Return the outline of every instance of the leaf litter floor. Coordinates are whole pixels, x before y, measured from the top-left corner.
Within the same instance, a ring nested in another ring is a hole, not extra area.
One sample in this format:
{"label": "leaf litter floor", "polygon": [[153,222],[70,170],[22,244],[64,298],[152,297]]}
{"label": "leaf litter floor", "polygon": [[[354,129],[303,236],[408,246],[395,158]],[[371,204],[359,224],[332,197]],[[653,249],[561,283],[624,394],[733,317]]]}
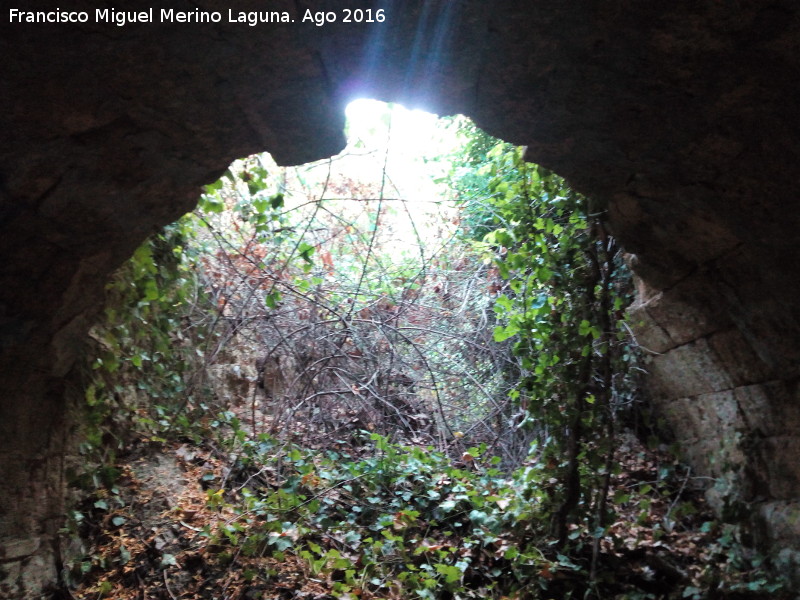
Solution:
{"label": "leaf litter floor", "polygon": [[[81,530],[86,559],[66,565],[81,574],[79,583],[61,591],[58,597],[79,600],[113,599],[120,600],[190,600],[321,599],[362,600],[407,598],[399,585],[391,592],[356,589],[343,596],[332,594],[335,583],[329,575],[311,573],[309,562],[287,551],[281,561],[269,556],[246,556],[229,544],[217,544],[204,534],[238,518],[232,509],[239,484],[231,486],[231,456],[209,443],[168,443],[139,440],[117,465],[121,475],[116,483],[117,495],[102,491],[84,502]],[[747,571],[734,574],[736,592],[720,591],[707,596],[693,595],[721,574],[719,563],[729,559],[719,543],[720,529],[689,475],[675,478],[671,489],[660,483],[665,469],[681,469],[666,454],[646,449],[633,435],[627,434],[617,451],[622,473],[615,478],[610,496],[623,500],[617,505],[618,517],[601,543],[601,568],[614,570],[614,577],[642,591],[642,596],[605,596],[651,598],[779,598],[783,596],[747,590]],[[224,487],[228,503],[215,509],[209,493]],[[634,489],[645,490],[636,501],[625,503],[625,496]],[[249,411],[242,411],[242,421],[250,421]]]}

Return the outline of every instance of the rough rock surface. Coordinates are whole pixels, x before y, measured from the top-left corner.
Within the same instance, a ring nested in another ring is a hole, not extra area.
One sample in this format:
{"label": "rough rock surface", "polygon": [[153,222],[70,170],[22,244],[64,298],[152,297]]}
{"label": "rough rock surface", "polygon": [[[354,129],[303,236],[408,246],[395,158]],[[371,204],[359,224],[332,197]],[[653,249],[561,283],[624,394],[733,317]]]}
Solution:
{"label": "rough rock surface", "polygon": [[[221,24],[144,24],[124,26],[94,22],[94,5],[80,0],[69,8],[90,11],[89,24],[9,24],[8,6],[0,10],[0,108],[0,408],[0,596],[33,598],[56,577],[54,535],[60,523],[64,449],[70,438],[64,399],[64,380],[101,294],[104,278],[150,232],[192,207],[200,185],[214,179],[233,158],[268,149],[282,163],[299,163],[335,153],[342,143],[343,104],[360,94],[406,102],[442,113],[465,112],[496,136],[528,145],[529,158],[557,170],[609,211],[610,224],[634,259],[644,289],[632,317],[642,343],[654,351],[650,367],[654,401],[673,426],[699,473],[736,473],[735,490],[766,521],[765,538],[788,549],[800,547],[797,519],[800,479],[797,380],[800,361],[800,209],[800,155],[800,21],[794,1],[627,2],[584,3],[458,0],[375,0],[371,8],[387,10],[383,24],[342,23],[344,2],[271,1],[269,10],[287,10],[298,21],[292,24],[230,25],[225,7]],[[340,21],[320,27],[300,22],[306,8],[335,11]],[[264,11],[264,2],[236,0],[233,10]],[[217,8],[204,0],[175,8]]]}

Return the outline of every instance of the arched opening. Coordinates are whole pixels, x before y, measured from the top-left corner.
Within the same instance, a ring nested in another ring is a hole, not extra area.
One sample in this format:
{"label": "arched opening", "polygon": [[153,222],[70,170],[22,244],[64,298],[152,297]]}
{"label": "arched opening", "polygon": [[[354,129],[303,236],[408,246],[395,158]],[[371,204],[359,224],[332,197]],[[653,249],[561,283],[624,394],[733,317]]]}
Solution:
{"label": "arched opening", "polygon": [[[386,99],[417,97],[444,113],[465,112],[492,133],[529,147],[530,156],[568,177],[573,185],[608,208],[614,232],[637,258],[635,268],[643,283],[634,319],[640,340],[656,352],[649,379],[656,403],[674,425],[696,468],[716,478],[731,465],[733,486],[758,523],[755,533],[791,561],[796,543],[796,396],[798,319],[795,306],[798,257],[795,165],[798,115],[795,107],[797,15],[791,3],[680,5],[646,4],[593,7],[465,3],[387,2],[387,26],[341,23],[327,27],[246,27],[235,24],[142,24],[135,29],[97,22],[80,25],[1,23],[4,83],[0,119],[7,143],[0,149],[0,246],[5,259],[0,274],[1,371],[3,375],[0,464],[9,499],[0,518],[4,594],[29,598],[56,576],[53,540],[63,513],[60,495],[66,427],[63,377],[75,362],[77,343],[93,318],[104,279],[154,228],[174,219],[194,204],[198,186],[212,181],[233,157],[268,148],[283,162],[298,163],[335,152],[341,139],[340,100],[358,86]],[[413,63],[428,68],[408,71],[411,56],[435,53],[439,60]],[[447,14],[448,36],[435,34]]]}
{"label": "arched opening", "polygon": [[[444,120],[373,102],[350,105],[347,148],[332,159],[284,169],[262,154],[235,161],[221,179],[205,188],[198,208],[139,249],[110,284],[105,318],[90,334],[95,342],[86,396],[89,418],[83,455],[90,467],[69,477],[86,494],[71,514],[72,540],[84,549],[63,558],[71,594],[157,595],[162,588],[190,595],[321,593],[370,597],[461,594],[500,597],[539,587],[545,595],[649,593],[642,574],[649,568],[659,580],[681,567],[686,580],[671,584],[676,594],[705,584],[707,556],[685,557],[691,544],[714,547],[718,573],[733,592],[750,573],[733,564],[744,556],[738,548],[723,560],[719,539],[734,533],[732,525],[714,524],[689,470],[636,437],[636,349],[622,316],[633,291],[620,250],[592,206],[560,177],[522,159],[523,150],[486,135],[463,117]],[[170,512],[153,514],[152,504],[167,506]],[[655,555],[667,566],[649,566]]]}

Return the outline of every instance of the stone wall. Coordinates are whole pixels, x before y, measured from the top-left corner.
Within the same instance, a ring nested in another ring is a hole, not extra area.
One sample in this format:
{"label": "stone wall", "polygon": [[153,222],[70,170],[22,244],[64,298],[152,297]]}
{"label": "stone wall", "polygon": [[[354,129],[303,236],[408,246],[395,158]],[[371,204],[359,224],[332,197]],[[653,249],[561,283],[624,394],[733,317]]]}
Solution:
{"label": "stone wall", "polygon": [[636,301],[629,311],[629,319],[645,357],[644,363],[652,408],[676,440],[682,456],[692,467],[713,506],[722,515],[738,518],[748,515],[753,542],[763,550],[779,548],[786,567],[796,572],[800,564],[800,439],[800,404],[798,380],[763,362],[745,335],[726,316],[718,299],[705,297],[699,307],[697,302],[706,286],[702,275],[694,275],[667,290],[655,292],[641,283]]}
{"label": "stone wall", "polygon": [[[741,496],[768,517],[776,541],[795,546],[798,538],[778,538],[778,532],[790,533],[798,472],[791,460],[798,437],[794,391],[800,357],[800,176],[800,20],[793,0],[565,3],[561,1],[497,0],[377,0],[367,5],[386,10],[383,24],[271,24],[254,27],[235,24],[10,24],[6,7],[0,10],[0,418],[0,596],[34,598],[55,575],[55,533],[61,511],[62,457],[70,429],[64,408],[65,378],[101,297],[104,278],[151,232],[193,207],[201,185],[214,180],[234,158],[267,149],[284,165],[333,155],[342,145],[343,105],[360,95],[405,102],[444,114],[464,111],[494,135],[528,146],[529,158],[561,173],[608,213],[611,227],[635,258],[635,269],[647,288],[633,314],[642,343],[655,351],[650,367],[656,403],[672,421],[698,473],[716,475],[729,463],[742,465]],[[268,10],[287,10],[298,22],[304,10],[340,10],[342,2],[275,0]],[[259,0],[235,0],[235,10],[264,11]],[[75,0],[69,9],[94,11],[94,2]],[[188,11],[211,3],[175,2]],[[60,6],[56,1],[42,0],[36,10]]]}

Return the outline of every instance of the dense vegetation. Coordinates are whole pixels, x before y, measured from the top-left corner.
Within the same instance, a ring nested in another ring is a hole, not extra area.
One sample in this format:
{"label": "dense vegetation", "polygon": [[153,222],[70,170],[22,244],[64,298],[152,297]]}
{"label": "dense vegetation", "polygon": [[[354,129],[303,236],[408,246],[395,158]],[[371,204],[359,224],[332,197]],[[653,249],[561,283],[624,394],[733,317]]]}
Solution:
{"label": "dense vegetation", "polygon": [[[738,544],[738,526],[712,520],[696,491],[689,473],[674,459],[641,443],[630,430],[636,413],[636,357],[622,319],[630,294],[627,271],[601,212],[556,175],[523,160],[522,150],[489,137],[457,118],[442,126],[458,131],[462,144],[450,156],[428,157],[439,168],[439,188],[451,191],[426,214],[403,196],[379,153],[372,181],[335,173],[333,160],[308,169],[280,170],[263,155],[236,162],[220,181],[207,187],[197,210],[143,245],[109,285],[105,320],[92,331],[92,370],[86,374],[86,459],[98,468],[74,470],[74,487],[88,491],[72,513],[64,575],[71,597],[260,598],[708,598],[780,597],[781,585],[766,577],[764,559]],[[151,481],[146,465],[173,463],[184,481]],[[161,497],[164,510],[147,509],[140,498]]]}

